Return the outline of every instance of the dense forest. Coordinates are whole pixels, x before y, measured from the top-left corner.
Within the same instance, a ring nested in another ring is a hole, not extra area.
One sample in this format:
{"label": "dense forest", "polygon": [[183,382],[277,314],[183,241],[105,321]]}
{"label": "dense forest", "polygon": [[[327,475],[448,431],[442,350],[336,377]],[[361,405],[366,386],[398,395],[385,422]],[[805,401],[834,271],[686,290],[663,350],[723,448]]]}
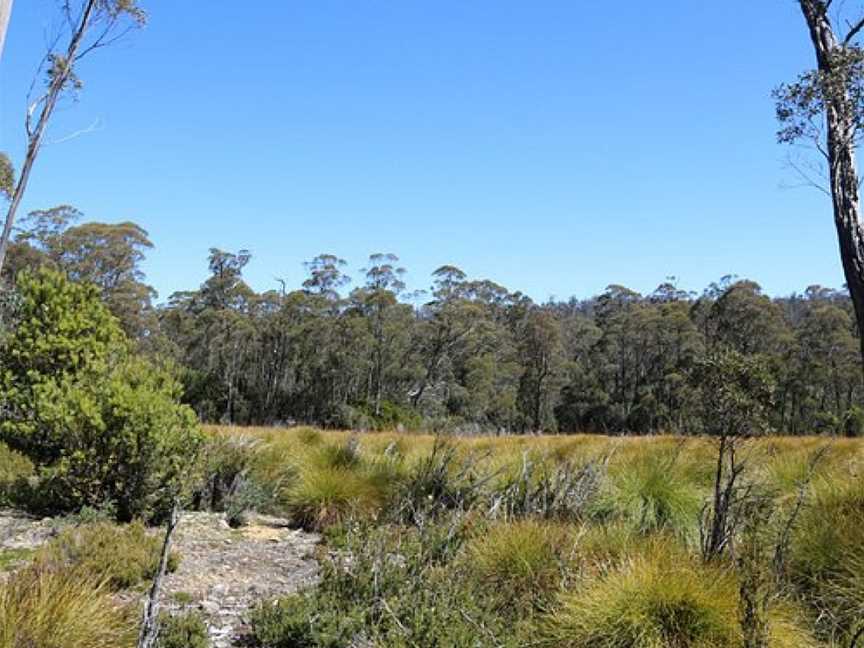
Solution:
{"label": "dense forest", "polygon": [[395,254],[374,254],[352,282],[343,259],[324,253],[305,263],[308,277],[301,286],[255,292],[244,280],[242,272],[253,256],[247,251],[210,250],[208,279],[196,289],[173,294],[160,306],[140,267],[151,244],[146,231],[134,224],[78,223],[82,215],[69,205],[30,213],[16,233],[5,270],[9,280],[22,270],[45,265],[64,271],[71,279],[97,284],[107,305],[143,352],[174,359],[182,374],[186,400],[205,421],[239,424],[305,423],[357,429],[396,427],[465,433],[595,432],[612,433],[696,432],[699,418],[691,373],[699,359],[717,348],[730,348],[763,361],[774,382],[773,427],[789,434],[833,433],[858,435],[864,426],[859,340],[851,302],[846,292],[812,285],[801,294],[773,298],[763,294],[757,282],[725,276],[698,294],[681,291],[671,277],[647,296],[615,284],[596,297],[539,303],[489,280],[472,279],[455,266],[443,265],[433,273],[429,290],[408,293],[404,270]]}

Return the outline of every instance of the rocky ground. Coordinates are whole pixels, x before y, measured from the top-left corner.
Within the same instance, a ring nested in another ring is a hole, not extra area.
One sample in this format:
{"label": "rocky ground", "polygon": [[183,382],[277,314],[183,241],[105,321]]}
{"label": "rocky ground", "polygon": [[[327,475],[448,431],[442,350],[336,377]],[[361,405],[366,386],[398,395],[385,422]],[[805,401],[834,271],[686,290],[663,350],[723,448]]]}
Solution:
{"label": "rocky ground", "polygon": [[182,558],[177,572],[167,576],[164,583],[170,606],[177,608],[190,605],[200,608],[210,620],[210,630],[214,648],[223,648],[234,645],[243,635],[245,614],[250,607],[263,599],[295,592],[316,582],[319,567],[312,554],[320,539],[317,535],[289,528],[285,520],[264,516],[252,516],[248,525],[238,529],[231,529],[221,514],[203,513],[188,513],[181,519],[174,547]]}
{"label": "rocky ground", "polygon": [[[164,580],[164,607],[172,610],[198,608],[208,617],[213,648],[226,648],[241,644],[245,629],[246,613],[251,606],[264,599],[295,592],[316,582],[318,575],[318,566],[312,553],[320,539],[317,535],[289,528],[287,521],[277,518],[257,515],[251,516],[248,525],[238,529],[230,528],[221,513],[185,513],[176,532],[174,547],[181,557],[179,569]],[[0,568],[11,570],[57,531],[58,525],[51,519],[36,519],[14,511],[0,511],[0,557],[4,557]],[[129,592],[127,597],[132,598],[140,594]]]}

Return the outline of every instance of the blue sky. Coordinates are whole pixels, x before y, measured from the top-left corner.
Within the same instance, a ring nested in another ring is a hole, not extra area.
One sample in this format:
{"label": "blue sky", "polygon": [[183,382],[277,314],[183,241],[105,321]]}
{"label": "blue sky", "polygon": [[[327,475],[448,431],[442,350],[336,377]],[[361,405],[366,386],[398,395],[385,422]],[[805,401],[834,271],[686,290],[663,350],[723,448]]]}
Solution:
{"label": "blue sky", "polygon": [[[94,54],[79,70],[86,86],[78,102],[63,106],[34,172],[23,211],[69,202],[95,221],[133,220],[146,228],[155,244],[144,269],[163,300],[174,290],[193,288],[205,278],[208,248],[252,250],[247,278],[256,289],[275,287],[275,276],[300,285],[304,260],[329,251],[347,258],[356,283],[369,252],[399,253],[412,288],[427,288],[431,271],[443,263],[457,264],[474,278],[487,277],[537,298],[595,295],[611,282],[648,292],[670,274],[678,277],[682,288],[698,290],[727,273],[754,278],[771,294],[786,294],[814,283],[838,287],[843,283],[827,198],[813,189],[788,188],[799,181],[786,165],[787,150],[776,143],[771,88],[813,64],[802,19],[792,0],[669,0],[665,2],[541,0],[406,1],[358,0],[188,2],[145,0],[150,25],[122,43]],[[0,148],[20,160],[26,91],[57,15],[55,0],[16,0],[0,72]],[[56,140],[99,121],[96,131],[56,144]]]}

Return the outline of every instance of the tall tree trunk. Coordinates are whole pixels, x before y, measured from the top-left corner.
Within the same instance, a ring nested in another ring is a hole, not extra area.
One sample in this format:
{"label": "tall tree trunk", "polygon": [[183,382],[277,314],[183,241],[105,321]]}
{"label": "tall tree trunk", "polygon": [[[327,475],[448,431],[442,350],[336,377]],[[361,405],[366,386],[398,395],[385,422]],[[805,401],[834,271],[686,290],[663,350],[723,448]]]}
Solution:
{"label": "tall tree trunk", "polygon": [[[826,101],[825,114],[830,190],[842,265],[857,321],[861,354],[864,360],[864,232],[862,228],[858,187],[859,181],[855,157],[855,119],[848,101]],[[840,43],[829,18],[825,0],[798,0],[805,18],[815,52],[819,72],[831,74],[834,56],[844,45]]]}
{"label": "tall tree trunk", "polygon": [[0,58],[1,60],[4,47],[6,33],[12,10],[13,0],[0,0]]}
{"label": "tall tree trunk", "polygon": [[[83,40],[90,25],[91,19],[96,8],[97,0],[88,0],[83,10],[79,21],[75,26],[65,57],[66,65],[52,77],[47,91],[42,102],[42,107],[34,128],[29,134],[27,149],[21,172],[10,202],[0,239],[0,272],[2,272],[14,220],[27,186],[33,165],[40,150],[46,129],[57,102],[72,73]],[[1,4],[8,0],[0,0]]]}

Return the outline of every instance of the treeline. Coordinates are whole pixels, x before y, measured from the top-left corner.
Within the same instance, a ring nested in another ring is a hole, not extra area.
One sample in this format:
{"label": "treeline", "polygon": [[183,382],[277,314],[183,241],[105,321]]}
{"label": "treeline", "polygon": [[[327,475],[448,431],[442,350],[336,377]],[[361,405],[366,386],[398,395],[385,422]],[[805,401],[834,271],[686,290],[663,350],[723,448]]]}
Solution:
{"label": "treeline", "polygon": [[73,224],[80,214],[66,206],[30,214],[11,247],[7,279],[23,268],[49,264],[76,280],[94,282],[128,334],[147,352],[172,357],[182,369],[186,399],[205,421],[245,424],[303,422],[335,427],[374,428],[398,426],[464,432],[567,432],[644,433],[693,431],[700,412],[690,373],[700,358],[723,347],[763,358],[775,382],[774,428],[789,434],[830,433],[859,434],[864,426],[859,340],[847,294],[814,285],[801,294],[771,299],[754,282],[726,276],[696,295],[679,290],[671,279],[646,296],[614,284],[592,299],[538,303],[491,281],[470,279],[456,266],[443,266],[433,273],[431,288],[422,295],[406,292],[405,271],[395,255],[372,255],[356,283],[348,278],[345,261],[325,253],[306,263],[307,279],[296,290],[284,285],[258,294],[242,278],[251,254],[211,249],[208,278],[198,289],[172,294],[165,305],[153,307],[154,292],[145,283],[139,265],[151,242],[137,225]]}

